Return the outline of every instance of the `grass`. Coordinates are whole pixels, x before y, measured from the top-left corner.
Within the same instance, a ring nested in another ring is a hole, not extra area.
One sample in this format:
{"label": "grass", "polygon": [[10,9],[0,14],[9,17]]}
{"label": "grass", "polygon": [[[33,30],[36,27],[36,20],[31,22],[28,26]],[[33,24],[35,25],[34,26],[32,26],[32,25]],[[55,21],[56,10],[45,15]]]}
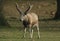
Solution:
{"label": "grass", "polygon": [[[55,21],[55,20],[47,19],[47,18],[53,18],[50,16],[50,13],[52,11],[56,12],[56,0],[53,1],[50,0],[50,1],[41,1],[42,2],[34,1],[35,2],[31,1],[31,2],[28,2],[28,1],[27,2],[26,1],[23,1],[23,2],[18,2],[20,4],[21,9],[24,3],[24,8],[22,10],[25,10],[28,6],[26,4],[30,3],[34,5],[33,9],[31,10],[32,12],[36,12],[39,15],[39,19],[42,19],[42,20],[40,20],[40,22],[39,23],[40,25],[39,26],[40,27],[40,34],[41,34],[41,38],[40,39],[37,39],[37,33],[36,30],[34,31],[34,36],[33,39],[29,39],[30,36],[29,36],[29,33],[27,31],[26,38],[24,39],[22,37],[23,36],[23,31],[22,32],[23,29],[21,24],[20,21],[18,21],[19,18],[19,15],[16,9],[15,4],[14,3],[16,3],[13,1],[11,2],[10,1],[6,1],[3,8],[3,14],[4,14],[6,19],[9,20],[11,17],[12,16],[17,18],[17,20],[14,18],[15,20],[10,20],[9,23],[13,27],[9,28],[9,27],[0,26],[0,41],[60,41],[60,31],[59,31],[60,30],[60,21],[58,20]],[[24,9],[24,8],[26,8]],[[22,5],[22,6],[21,6]]]}
{"label": "grass", "polygon": [[12,28],[8,28],[6,27],[4,28],[0,28],[0,41],[60,41],[60,31],[51,31],[47,30],[49,31],[44,31],[40,30],[41,38],[39,40],[37,37],[37,33],[38,32],[34,31],[34,35],[33,39],[28,38],[31,36],[29,36],[29,32],[27,32],[26,37],[27,38],[22,38],[23,34],[23,31],[19,31],[21,30],[14,28],[16,29]]}

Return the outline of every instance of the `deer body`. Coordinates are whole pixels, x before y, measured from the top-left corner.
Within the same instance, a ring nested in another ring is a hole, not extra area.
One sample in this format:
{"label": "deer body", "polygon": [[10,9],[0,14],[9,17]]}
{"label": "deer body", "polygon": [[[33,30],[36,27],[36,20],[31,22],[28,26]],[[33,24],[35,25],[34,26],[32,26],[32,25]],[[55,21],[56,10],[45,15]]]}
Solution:
{"label": "deer body", "polygon": [[25,37],[27,26],[29,29],[31,39],[33,36],[33,27],[37,27],[38,34],[38,38],[40,38],[39,27],[38,20],[38,16],[34,13],[27,13],[27,11],[31,9],[31,6],[29,6],[29,8],[23,13],[25,14],[22,13],[18,6],[18,4],[16,4],[16,7],[19,13],[21,14],[20,19],[23,23],[24,27],[24,37]]}
{"label": "deer body", "polygon": [[38,16],[34,13],[28,13],[28,14],[24,16],[24,17],[23,24],[25,25],[24,23],[26,23],[26,25],[31,25],[29,24],[33,25],[32,26],[38,22]]}

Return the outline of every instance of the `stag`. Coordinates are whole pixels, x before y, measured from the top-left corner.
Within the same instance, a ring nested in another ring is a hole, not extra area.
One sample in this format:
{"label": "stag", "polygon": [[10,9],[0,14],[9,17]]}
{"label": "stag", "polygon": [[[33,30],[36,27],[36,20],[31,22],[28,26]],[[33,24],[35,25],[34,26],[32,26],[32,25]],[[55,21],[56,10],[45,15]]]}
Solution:
{"label": "stag", "polygon": [[23,37],[25,38],[27,28],[29,28],[30,36],[30,38],[33,38],[33,28],[36,27],[38,32],[38,38],[40,38],[39,25],[38,20],[38,16],[34,13],[28,13],[26,12],[30,11],[33,6],[34,5],[29,5],[28,9],[24,12],[21,11],[17,3],[16,4],[16,8],[20,15],[20,21],[23,23],[24,27],[24,33]]}

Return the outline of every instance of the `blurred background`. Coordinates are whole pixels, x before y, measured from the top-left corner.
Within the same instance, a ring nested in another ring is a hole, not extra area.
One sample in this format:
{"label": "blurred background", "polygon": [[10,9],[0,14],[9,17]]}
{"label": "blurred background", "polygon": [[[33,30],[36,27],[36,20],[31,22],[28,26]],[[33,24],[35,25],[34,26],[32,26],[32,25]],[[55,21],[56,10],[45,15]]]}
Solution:
{"label": "blurred background", "polygon": [[31,11],[27,12],[30,13],[28,12],[33,12],[37,14],[39,17],[40,28],[45,28],[43,29],[48,28],[58,28],[59,30],[60,21],[53,20],[54,17],[57,10],[57,4],[56,0],[51,0],[53,1],[49,0],[37,0],[39,1],[35,0],[29,0],[31,1],[27,0],[0,0],[0,25],[2,25],[3,27],[3,25],[11,27],[20,27],[22,25],[20,21],[19,20],[19,15],[20,15],[16,8],[15,2],[16,4],[17,2],[20,8],[23,12],[28,8],[28,4],[33,5],[33,9],[32,7]]}

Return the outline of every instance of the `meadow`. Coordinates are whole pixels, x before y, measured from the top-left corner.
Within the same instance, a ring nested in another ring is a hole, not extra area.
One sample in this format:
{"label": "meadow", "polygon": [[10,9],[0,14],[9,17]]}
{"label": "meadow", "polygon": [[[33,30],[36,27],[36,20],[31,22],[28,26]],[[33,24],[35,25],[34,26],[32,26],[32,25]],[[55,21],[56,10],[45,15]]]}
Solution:
{"label": "meadow", "polygon": [[60,20],[53,20],[53,17],[56,15],[51,15],[51,11],[53,11],[55,14],[56,10],[56,7],[57,9],[56,4],[56,0],[52,0],[51,2],[51,0],[39,1],[18,1],[20,2],[17,1],[17,2],[19,5],[20,9],[24,12],[28,7],[27,3],[28,4],[29,3],[33,5],[33,7],[31,11],[28,12],[35,12],[39,17],[39,25],[41,37],[39,40],[37,37],[37,32],[35,27],[34,30],[34,35],[33,39],[28,38],[31,36],[29,36],[29,32],[27,30],[26,38],[22,38],[23,34],[23,26],[21,22],[19,20],[19,14],[17,10],[16,11],[15,3],[16,1],[12,0],[14,1],[11,0],[11,1],[8,0],[3,3],[4,5],[3,4],[2,14],[3,14],[5,19],[6,19],[10,26],[9,28],[7,24],[7,26],[0,26],[0,41],[60,41]]}
{"label": "meadow", "polygon": [[39,40],[37,36],[37,31],[34,31],[34,35],[33,39],[30,39],[29,36],[29,32],[27,30],[26,37],[27,38],[22,38],[23,34],[23,28],[20,32],[20,30],[16,28],[12,28],[2,27],[1,25],[0,32],[0,41],[60,41],[60,31],[54,30],[55,31],[50,30],[46,31],[48,30],[41,30],[40,28],[40,32],[41,38]]}

